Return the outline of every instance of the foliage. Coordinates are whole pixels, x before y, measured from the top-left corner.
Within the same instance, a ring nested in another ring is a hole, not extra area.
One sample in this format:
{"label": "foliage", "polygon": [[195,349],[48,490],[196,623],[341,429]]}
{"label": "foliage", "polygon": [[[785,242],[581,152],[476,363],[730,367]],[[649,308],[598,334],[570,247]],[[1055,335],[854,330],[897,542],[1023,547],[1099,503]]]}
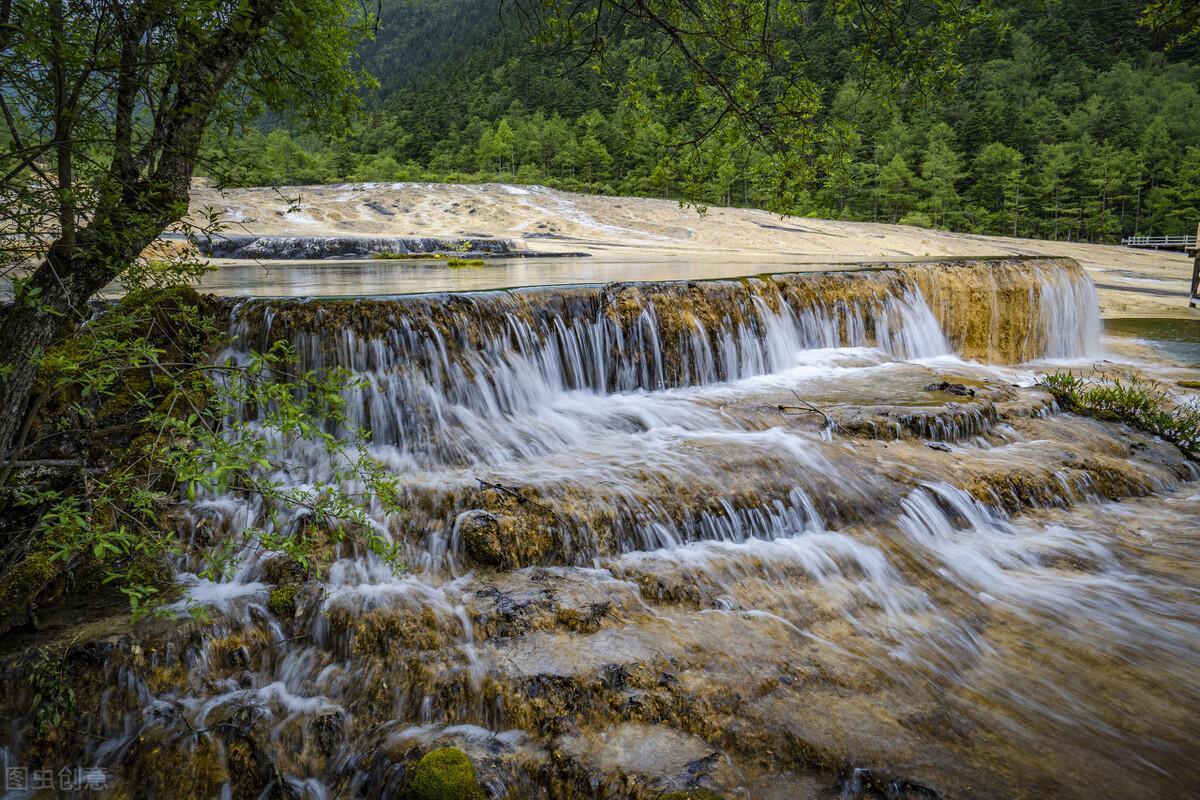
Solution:
{"label": "foliage", "polygon": [[[368,100],[368,118],[331,140],[251,129],[241,139],[209,142],[212,154],[230,158],[239,185],[297,184],[349,180],[537,183],[573,191],[688,199],[692,203],[766,207],[817,216],[923,224],[956,231],[1108,242],[1132,233],[1191,234],[1200,213],[1200,72],[1186,43],[1162,54],[1157,29],[1141,24],[1143,3],[1131,0],[1102,4],[1064,0],[1040,6],[1008,2],[991,9],[988,26],[949,25],[928,41],[876,38],[877,58],[862,36],[870,28],[845,24],[843,4],[772,4],[770,38],[762,53],[721,55],[722,46],[763,20],[761,4],[668,4],[678,13],[701,8],[725,34],[702,43],[694,65],[642,21],[586,17],[583,3],[554,3],[578,13],[547,32],[537,48],[524,44],[525,29],[478,0],[425,0],[416,4],[384,2],[380,36],[364,50],[364,63],[384,77],[386,91]],[[741,123],[704,69],[748,79],[733,95],[738,108],[777,123],[769,132]],[[599,25],[606,38],[595,69],[565,70],[566,55],[588,57],[571,44],[591,43],[587,23]],[[284,160],[272,149],[284,140],[294,152]],[[896,37],[919,35],[895,19]],[[938,4],[912,4],[934,15]],[[921,61],[896,60],[898,49]],[[995,25],[1008,31],[998,42]]]}
{"label": "foliage", "polygon": [[[119,241],[123,231],[94,228],[119,214],[122,207],[157,201],[167,223],[177,222],[187,205],[172,210],[174,188],[160,185],[182,180],[185,191],[195,153],[188,152],[190,141],[212,120],[227,129],[270,109],[293,121],[333,125],[344,121],[357,100],[353,90],[365,80],[350,67],[350,58],[365,23],[352,0],[108,0],[102,3],[67,0],[13,0],[0,6],[0,97],[4,123],[0,128],[0,187],[6,202],[0,206],[0,270],[27,268],[29,258],[50,249],[67,258],[93,244],[88,234]],[[138,285],[138,247],[114,267],[125,285]]]}
{"label": "foliage", "polygon": [[[210,578],[219,578],[239,551],[247,545],[282,551],[306,567],[312,562],[324,536],[333,541],[350,540],[399,567],[393,546],[362,509],[368,494],[388,510],[398,510],[396,484],[368,454],[364,436],[346,419],[342,391],[354,383],[343,370],[292,373],[293,354],[283,341],[241,362],[212,363],[207,353],[221,343],[210,318],[195,304],[196,294],[178,290],[173,293],[136,293],[98,317],[70,343],[50,351],[44,361],[45,393],[51,397],[61,430],[48,432],[46,437],[133,419],[140,434],[79,486],[60,489],[32,484],[21,488],[22,503],[42,509],[36,540],[64,568],[85,562],[128,600],[135,615],[150,609],[170,575],[168,563],[186,564]],[[261,522],[231,532],[208,551],[184,552],[170,512],[181,503],[218,495],[257,497],[267,510]],[[305,447],[320,447],[332,466],[328,474],[297,484],[288,456]],[[171,347],[155,341],[165,326],[176,326]],[[158,316],[158,329],[146,319]]]}
{"label": "foliage", "polygon": [[370,18],[354,0],[7,0],[0,4],[0,265],[0,275],[16,278],[15,303],[0,320],[0,454],[10,455],[24,420],[42,356],[53,342],[87,319],[89,301],[115,280],[129,290],[143,286],[155,270],[148,269],[147,251],[170,228],[191,236],[195,226],[183,221],[188,212],[189,189],[205,131],[214,124],[227,130],[271,108],[290,121],[331,124],[344,119],[364,81],[351,67],[352,45],[365,31]]}
{"label": "foliage", "polygon": [[66,723],[75,712],[75,694],[71,685],[65,662],[65,653],[55,652],[46,647],[41,647],[37,651],[26,677],[33,693],[30,704],[38,737],[43,739]]}
{"label": "foliage", "polygon": [[1127,380],[1103,376],[1096,379],[1088,379],[1069,373],[1053,373],[1043,377],[1041,383],[1066,410],[1099,418],[1119,421],[1161,438],[1176,445],[1192,459],[1200,458],[1200,403],[1193,401],[1186,403],[1176,403],[1158,384],[1144,382],[1135,378]]}
{"label": "foliage", "polygon": [[[288,345],[280,340],[266,353],[252,353],[245,364],[224,363],[213,372],[220,388],[210,394],[206,409],[185,408],[186,417],[172,408],[161,409],[148,420],[162,434],[150,451],[152,459],[168,466],[190,501],[203,495],[252,494],[265,501],[268,511],[263,524],[224,538],[221,543],[229,555],[252,541],[263,548],[282,551],[306,568],[312,564],[319,530],[337,541],[349,540],[398,567],[396,548],[363,509],[368,499],[377,500],[386,511],[400,511],[396,481],[366,450],[366,435],[345,414],[344,392],[358,388],[354,378],[344,368],[296,373],[288,371],[295,358]],[[293,476],[299,465],[289,461],[289,454],[316,446],[323,450],[330,467],[328,474],[297,483]],[[215,577],[226,565],[221,558],[210,558],[205,571]],[[343,487],[363,486],[357,492]]]}
{"label": "foliage", "polygon": [[1154,30],[1167,32],[1172,37],[1170,47],[1179,47],[1200,39],[1200,7],[1190,0],[1153,0],[1146,7],[1138,22]]}

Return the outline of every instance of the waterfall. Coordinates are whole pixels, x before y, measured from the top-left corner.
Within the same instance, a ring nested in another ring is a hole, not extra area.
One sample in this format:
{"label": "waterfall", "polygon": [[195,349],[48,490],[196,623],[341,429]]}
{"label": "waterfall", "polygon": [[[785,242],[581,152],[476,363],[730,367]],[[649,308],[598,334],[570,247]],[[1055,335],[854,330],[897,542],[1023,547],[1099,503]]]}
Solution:
{"label": "waterfall", "polygon": [[[243,362],[280,339],[294,346],[297,370],[343,368],[356,378],[342,390],[351,426],[369,432],[368,455],[398,483],[403,511],[360,497],[373,529],[397,548],[407,568],[398,573],[355,541],[306,526],[317,551],[302,565],[252,539],[220,579],[198,578],[199,556],[180,555],[181,598],[135,632],[86,651],[99,667],[72,724],[83,762],[113,771],[116,792],[187,796],[403,797],[419,757],[436,747],[461,747],[494,798],[646,798],[700,784],[732,797],[1090,797],[1099,784],[1115,796],[1190,796],[1194,777],[1197,691],[1195,530],[1200,521],[1194,469],[1171,447],[1112,424],[1062,414],[1044,391],[1014,385],[1029,361],[1085,358],[1098,350],[1096,295],[1079,265],[1067,259],[983,259],[711,281],[628,283],[357,300],[241,301],[228,305],[229,344],[217,359]],[[248,532],[292,533],[312,521],[250,493],[200,493],[183,507],[198,547]],[[318,485],[335,474],[326,448],[302,439],[271,455],[263,476],[282,485]],[[16,711],[0,738],[0,762],[19,765],[39,750]],[[0,675],[1,696],[29,697],[12,670]]]}
{"label": "waterfall", "polygon": [[[264,348],[280,337],[292,343],[305,370],[342,366],[365,379],[365,386],[345,393],[353,424],[370,432],[375,446],[390,446],[425,465],[491,462],[548,450],[552,445],[514,429],[514,421],[550,407],[572,393],[599,395],[645,392],[728,383],[784,372],[801,364],[813,351],[834,348],[870,348],[886,359],[912,360],[980,350],[1011,360],[1078,357],[1093,351],[1099,338],[1098,312],[1090,282],[1076,269],[1049,270],[1037,265],[1027,302],[984,318],[969,308],[966,323],[992,329],[1003,316],[1003,338],[995,333],[981,347],[973,330],[948,337],[939,314],[960,329],[958,305],[931,303],[923,283],[933,279],[932,296],[942,299],[988,272],[989,263],[906,270],[780,275],[745,280],[531,289],[444,296],[413,296],[384,301],[246,301],[233,308],[231,330],[234,349]],[[995,286],[988,306],[1011,302]],[[542,432],[553,440],[566,434],[558,429]]]}

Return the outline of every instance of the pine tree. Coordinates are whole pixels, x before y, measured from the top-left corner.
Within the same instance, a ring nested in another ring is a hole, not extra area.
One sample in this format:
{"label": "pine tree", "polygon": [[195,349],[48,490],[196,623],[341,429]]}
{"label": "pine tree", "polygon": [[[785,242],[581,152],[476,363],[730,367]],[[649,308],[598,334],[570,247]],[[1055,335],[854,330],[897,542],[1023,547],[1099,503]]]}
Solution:
{"label": "pine tree", "polygon": [[881,170],[878,178],[882,206],[887,211],[890,221],[895,222],[907,213],[915,206],[916,200],[914,189],[916,178],[902,155],[896,154]]}
{"label": "pine tree", "polygon": [[948,215],[957,215],[960,199],[956,186],[963,175],[961,156],[955,148],[953,131],[946,123],[940,122],[933,126],[928,133],[926,147],[921,166],[922,183],[927,199],[924,205],[936,226],[946,228]]}

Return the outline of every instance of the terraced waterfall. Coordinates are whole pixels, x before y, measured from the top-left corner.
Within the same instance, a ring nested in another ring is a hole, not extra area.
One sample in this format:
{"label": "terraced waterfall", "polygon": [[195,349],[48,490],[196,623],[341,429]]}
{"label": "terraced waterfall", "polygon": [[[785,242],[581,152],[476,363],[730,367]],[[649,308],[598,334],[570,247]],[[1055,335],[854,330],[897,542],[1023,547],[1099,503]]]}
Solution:
{"label": "terraced waterfall", "polygon": [[[350,542],[337,545],[327,563],[305,567],[251,546],[219,582],[195,577],[196,564],[180,562],[180,580],[207,617],[149,621],[89,649],[101,676],[71,727],[76,750],[111,772],[114,797],[405,797],[418,758],[436,747],[458,746],[471,758],[486,794],[496,798],[653,798],[674,790],[706,788],[725,798],[1033,798],[1185,796],[1198,788],[1195,766],[1200,732],[1199,473],[1175,448],[1114,424],[1062,414],[1035,384],[1039,361],[1103,357],[1093,286],[1076,263],[1065,259],[1010,259],[918,264],[722,281],[581,286],[349,301],[239,301],[228,306],[233,359],[286,338],[306,368],[345,366],[365,380],[345,391],[353,422],[370,432],[370,453],[402,481],[404,512],[367,506],[379,531],[401,546],[407,569],[398,574]],[[232,530],[308,524],[293,508],[274,519],[261,500],[230,494],[195,498],[184,521],[194,542],[216,544]],[[287,482],[316,482],[332,472],[324,449],[299,443],[270,471]],[[12,764],[34,748],[18,718],[0,736]],[[285,614],[268,599],[278,585],[297,587]],[[19,704],[28,686],[7,685],[5,703]]]}

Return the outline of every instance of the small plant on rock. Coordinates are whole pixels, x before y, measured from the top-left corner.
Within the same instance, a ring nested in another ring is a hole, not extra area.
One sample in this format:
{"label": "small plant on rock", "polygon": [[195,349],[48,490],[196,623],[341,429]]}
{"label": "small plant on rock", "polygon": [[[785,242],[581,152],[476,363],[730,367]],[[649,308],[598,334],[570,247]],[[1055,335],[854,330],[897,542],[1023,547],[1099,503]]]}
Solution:
{"label": "small plant on rock", "polygon": [[75,694],[70,684],[63,653],[56,653],[43,646],[38,651],[28,673],[28,680],[33,692],[30,705],[35,722],[38,737],[44,739],[67,720],[75,711]]}
{"label": "small plant on rock", "polygon": [[1186,455],[1194,460],[1200,457],[1200,405],[1195,402],[1176,402],[1159,384],[1134,378],[1125,380],[1102,375],[1095,378],[1086,378],[1070,373],[1051,373],[1042,378],[1041,385],[1051,393],[1064,410],[1101,419],[1121,422],[1175,444]]}

